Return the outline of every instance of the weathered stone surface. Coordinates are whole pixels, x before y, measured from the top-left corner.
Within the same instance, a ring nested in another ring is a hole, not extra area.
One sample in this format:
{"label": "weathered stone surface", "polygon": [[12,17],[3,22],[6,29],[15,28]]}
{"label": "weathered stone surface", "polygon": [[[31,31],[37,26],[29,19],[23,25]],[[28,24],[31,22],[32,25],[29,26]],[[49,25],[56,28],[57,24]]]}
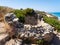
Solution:
{"label": "weathered stone surface", "polygon": [[5,45],[6,41],[10,40],[9,39],[9,35],[7,34],[0,34],[0,45]]}
{"label": "weathered stone surface", "polygon": [[18,39],[20,40],[16,39],[18,40],[14,39],[9,40],[11,41],[7,41],[5,45],[21,45],[22,44],[22,40]]}

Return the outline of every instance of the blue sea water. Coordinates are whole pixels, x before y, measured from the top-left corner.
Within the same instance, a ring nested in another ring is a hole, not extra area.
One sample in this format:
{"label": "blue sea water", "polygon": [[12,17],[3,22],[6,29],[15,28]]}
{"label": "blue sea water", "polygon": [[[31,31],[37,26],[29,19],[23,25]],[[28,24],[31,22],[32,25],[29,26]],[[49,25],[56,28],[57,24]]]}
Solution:
{"label": "blue sea water", "polygon": [[49,13],[51,14],[58,17],[59,20],[60,18],[60,12],[51,12],[53,13]]}

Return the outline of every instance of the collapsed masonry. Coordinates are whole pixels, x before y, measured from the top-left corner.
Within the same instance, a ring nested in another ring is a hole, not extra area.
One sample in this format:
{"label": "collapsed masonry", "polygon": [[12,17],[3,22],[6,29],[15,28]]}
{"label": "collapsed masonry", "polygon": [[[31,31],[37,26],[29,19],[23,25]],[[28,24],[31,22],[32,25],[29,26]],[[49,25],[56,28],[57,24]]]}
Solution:
{"label": "collapsed masonry", "polygon": [[9,30],[7,27],[7,33],[11,34],[10,35],[10,36],[18,34],[21,29],[22,27],[23,29],[23,24],[18,21],[19,19],[16,17],[17,16],[12,13],[9,13],[5,15],[5,21],[9,26]]}
{"label": "collapsed masonry", "polygon": [[[54,28],[48,24],[46,23],[44,23],[44,25],[40,25],[39,23],[37,26],[35,25],[35,26],[32,26],[32,25],[31,26],[30,25],[29,26],[27,25],[26,26],[25,25],[19,22],[19,19],[15,15],[15,14],[12,13],[9,13],[5,15],[5,21],[9,25],[11,29],[7,29],[7,33],[9,33],[9,35],[10,37],[16,37],[19,38],[23,40],[24,38],[30,38],[33,37],[33,39],[38,39],[39,40],[40,39],[46,38],[46,36],[45,35],[47,35],[48,36],[49,35],[49,37],[47,37],[47,38],[51,38],[51,41],[53,37],[53,34],[51,36],[50,33],[53,33],[54,30]],[[43,22],[43,20],[40,21],[38,20],[38,22]],[[28,28],[26,28],[28,26]],[[40,26],[39,25],[40,25]],[[48,40],[47,41],[48,41]]]}

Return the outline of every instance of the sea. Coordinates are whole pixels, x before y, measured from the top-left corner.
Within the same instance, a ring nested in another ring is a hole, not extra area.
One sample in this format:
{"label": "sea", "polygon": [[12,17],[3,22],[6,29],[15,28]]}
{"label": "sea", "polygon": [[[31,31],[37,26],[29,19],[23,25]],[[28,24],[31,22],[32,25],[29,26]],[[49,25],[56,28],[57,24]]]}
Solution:
{"label": "sea", "polygon": [[58,17],[59,21],[60,19],[60,12],[51,12],[50,14],[54,15],[54,16]]}

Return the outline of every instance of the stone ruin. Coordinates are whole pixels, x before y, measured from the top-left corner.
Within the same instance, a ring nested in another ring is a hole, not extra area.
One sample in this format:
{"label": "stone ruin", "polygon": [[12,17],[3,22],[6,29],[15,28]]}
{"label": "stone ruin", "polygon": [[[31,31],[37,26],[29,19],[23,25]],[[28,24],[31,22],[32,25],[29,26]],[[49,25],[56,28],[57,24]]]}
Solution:
{"label": "stone ruin", "polygon": [[[22,36],[30,37],[30,36],[36,36],[36,39],[37,37],[40,37],[40,34],[44,34],[47,31],[49,33],[49,32],[53,32],[53,28],[50,25],[47,25],[47,27],[45,26],[44,28],[43,26],[39,26],[39,27],[33,27],[31,26],[31,28],[29,30],[27,30],[24,28],[24,24],[20,23],[19,20],[16,16],[15,14],[12,13],[8,13],[7,15],[5,15],[5,21],[12,27],[12,32],[14,32],[15,31],[15,33],[19,33],[22,38]],[[47,28],[45,29],[45,28]],[[50,29],[51,29],[51,30]],[[48,31],[47,30],[48,30]]]}
{"label": "stone ruin", "polygon": [[[16,15],[12,13],[9,13],[5,15],[5,21],[11,28],[10,30],[7,30],[8,35],[9,34],[10,37],[12,38],[18,38],[24,40],[26,38],[26,39],[29,39],[29,38],[31,39],[32,38],[35,40],[36,39],[40,40],[43,39],[45,37],[45,35],[47,35],[47,33],[53,33],[53,30],[55,30],[53,28],[49,28],[47,29],[46,27],[40,26],[39,27],[33,27],[31,26],[31,28],[29,30],[26,30],[26,28],[24,28],[24,24],[23,24],[19,22],[19,19],[17,18]],[[48,25],[48,28],[50,25]],[[47,30],[47,33],[46,33],[46,30]],[[52,36],[53,39],[53,36]],[[46,28],[46,29],[45,28]],[[51,30],[50,29],[51,29]],[[49,31],[50,30],[50,31]],[[48,34],[49,35],[49,34]],[[52,34],[53,35],[53,34]],[[51,40],[52,40],[52,39]]]}

